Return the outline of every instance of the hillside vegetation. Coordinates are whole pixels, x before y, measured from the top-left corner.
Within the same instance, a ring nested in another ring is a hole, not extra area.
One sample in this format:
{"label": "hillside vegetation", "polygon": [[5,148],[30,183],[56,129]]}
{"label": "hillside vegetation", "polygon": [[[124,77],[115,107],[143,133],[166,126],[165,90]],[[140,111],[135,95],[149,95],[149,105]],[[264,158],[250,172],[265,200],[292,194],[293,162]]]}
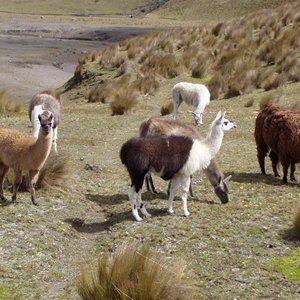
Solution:
{"label": "hillside vegetation", "polygon": [[202,26],[164,31],[130,39],[110,47],[83,55],[80,59],[73,78],[65,86],[65,91],[74,91],[69,94],[71,99],[75,89],[75,98],[81,95],[87,98],[88,102],[111,102],[112,114],[121,114],[137,105],[142,96],[157,95],[163,86],[182,77],[186,79],[207,84],[213,99],[230,98],[260,90],[268,91],[279,87],[288,82],[298,82],[300,78],[299,46],[300,42],[300,3],[294,5],[290,4],[273,10],[265,10],[247,15],[231,22],[222,22],[210,27]]}

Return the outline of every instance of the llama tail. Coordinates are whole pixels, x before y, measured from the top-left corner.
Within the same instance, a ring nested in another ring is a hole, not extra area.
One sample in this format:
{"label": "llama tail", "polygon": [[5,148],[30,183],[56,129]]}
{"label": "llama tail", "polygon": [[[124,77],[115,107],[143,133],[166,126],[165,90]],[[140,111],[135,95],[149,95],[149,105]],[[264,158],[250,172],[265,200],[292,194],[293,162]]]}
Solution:
{"label": "llama tail", "polygon": [[128,143],[127,141],[126,143],[122,145],[120,152],[120,158],[122,163],[126,166],[127,166],[127,159],[129,150]]}

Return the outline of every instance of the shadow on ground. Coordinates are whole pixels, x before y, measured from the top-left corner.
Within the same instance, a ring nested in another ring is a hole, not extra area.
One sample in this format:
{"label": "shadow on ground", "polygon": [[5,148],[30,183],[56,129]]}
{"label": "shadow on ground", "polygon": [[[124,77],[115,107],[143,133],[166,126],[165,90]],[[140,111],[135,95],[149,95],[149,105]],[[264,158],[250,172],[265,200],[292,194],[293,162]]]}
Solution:
{"label": "shadow on ground", "polygon": [[[229,173],[224,176],[232,175],[231,181],[242,183],[262,183],[270,185],[287,185],[282,183],[281,178],[277,178],[270,174],[266,175],[264,175],[257,173],[249,173],[242,172],[238,173]],[[299,187],[300,185],[299,183],[295,182],[288,182],[288,185],[291,186]]]}

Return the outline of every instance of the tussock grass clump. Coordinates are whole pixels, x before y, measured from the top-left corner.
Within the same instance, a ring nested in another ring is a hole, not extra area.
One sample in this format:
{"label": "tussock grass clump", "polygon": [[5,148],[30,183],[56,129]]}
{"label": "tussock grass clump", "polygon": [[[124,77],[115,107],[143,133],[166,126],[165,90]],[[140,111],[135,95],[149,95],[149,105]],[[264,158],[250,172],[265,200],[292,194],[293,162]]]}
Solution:
{"label": "tussock grass clump", "polygon": [[278,92],[269,93],[262,96],[259,102],[259,106],[260,110],[261,110],[268,105],[271,104],[281,105],[283,98],[283,94],[281,90],[276,91]]}
{"label": "tussock grass clump", "polygon": [[213,77],[211,79],[208,84],[208,88],[210,92],[211,96],[211,100],[218,99],[222,88],[223,86],[223,79],[220,73],[215,73]]}
{"label": "tussock grass clump", "polygon": [[249,99],[244,105],[245,108],[253,107],[254,101],[254,99]]}
{"label": "tussock grass clump", "polygon": [[131,110],[137,105],[138,101],[138,94],[134,86],[128,86],[130,87],[122,86],[121,88],[115,89],[111,91],[112,95],[112,101],[110,105],[113,117],[115,115],[122,115],[126,112],[130,111]]}
{"label": "tussock grass clump", "polygon": [[164,54],[158,53],[151,56],[149,56],[147,60],[143,66],[142,65],[141,71],[146,74],[147,73],[153,71],[166,78],[173,78],[177,76],[182,72],[183,68],[182,62],[173,54]]}
{"label": "tussock grass clump", "polygon": [[81,275],[77,281],[77,289],[80,296],[85,300],[119,300],[132,299],[137,300],[168,299],[181,300],[189,298],[183,280],[184,274],[184,264],[177,262],[173,259],[170,261],[157,251],[152,249],[148,246],[143,246],[139,248],[136,243],[124,244],[113,254],[104,256],[98,259],[97,270],[91,270],[91,266],[86,265],[81,268]]}
{"label": "tussock grass clump", "polygon": [[170,102],[164,105],[162,105],[160,112],[162,116],[170,114],[174,113],[173,112],[173,104],[174,103]]}
{"label": "tussock grass clump", "polygon": [[19,103],[15,103],[11,101],[7,98],[5,94],[7,92],[3,91],[0,91],[0,113],[16,112],[20,112],[21,110],[21,104]]}
{"label": "tussock grass clump", "polygon": [[68,182],[72,177],[71,168],[70,170],[69,164],[68,157],[67,153],[59,152],[60,153],[55,153],[52,151],[42,169],[41,169],[37,183],[37,188],[51,189],[52,188],[65,188]]}
{"label": "tussock grass clump", "polygon": [[155,73],[149,73],[145,75],[141,74],[139,74],[138,78],[134,83],[138,91],[145,95],[148,94],[153,95],[160,85],[158,75],[157,77]]}

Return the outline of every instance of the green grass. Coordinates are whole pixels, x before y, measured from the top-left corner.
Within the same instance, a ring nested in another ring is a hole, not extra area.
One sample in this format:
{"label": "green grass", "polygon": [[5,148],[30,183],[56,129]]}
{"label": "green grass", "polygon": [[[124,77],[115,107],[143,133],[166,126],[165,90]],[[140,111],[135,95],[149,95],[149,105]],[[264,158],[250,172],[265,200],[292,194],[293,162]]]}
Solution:
{"label": "green grass", "polygon": [[300,281],[300,267],[299,269],[300,261],[300,250],[296,249],[290,256],[277,258],[271,260],[268,264],[269,268],[271,268],[278,272],[282,273],[285,277],[287,279],[293,281]]}

